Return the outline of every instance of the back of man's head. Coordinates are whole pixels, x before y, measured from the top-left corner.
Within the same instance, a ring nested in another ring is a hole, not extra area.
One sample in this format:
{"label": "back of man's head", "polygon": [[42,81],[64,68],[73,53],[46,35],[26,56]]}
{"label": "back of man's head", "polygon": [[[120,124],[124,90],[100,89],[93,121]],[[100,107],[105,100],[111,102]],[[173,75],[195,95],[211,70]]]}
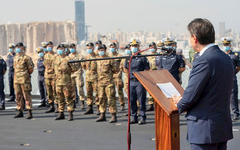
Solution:
{"label": "back of man's head", "polygon": [[195,35],[198,41],[201,45],[206,45],[211,43],[215,43],[215,32],[214,28],[212,24],[208,19],[197,18],[195,19],[188,24],[188,29],[191,35],[191,36]]}

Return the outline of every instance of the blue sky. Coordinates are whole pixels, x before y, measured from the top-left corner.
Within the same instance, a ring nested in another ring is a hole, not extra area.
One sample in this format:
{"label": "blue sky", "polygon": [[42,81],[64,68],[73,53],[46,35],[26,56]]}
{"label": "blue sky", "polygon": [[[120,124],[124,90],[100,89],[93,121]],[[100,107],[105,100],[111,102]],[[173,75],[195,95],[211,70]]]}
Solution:
{"label": "blue sky", "polygon": [[[146,31],[163,32],[169,31],[181,33],[186,31],[186,26],[193,18],[200,17],[207,18],[214,23],[216,29],[218,29],[218,24],[222,21],[226,22],[227,28],[232,28],[240,32],[240,20],[238,15],[240,14],[240,0],[164,0],[85,0],[86,6],[86,23],[92,26],[89,31],[96,32],[110,32],[119,29],[123,31],[137,31],[142,30]],[[74,20],[74,0],[0,0],[1,3],[0,8],[0,24],[20,22],[20,23],[38,21],[55,21]]]}

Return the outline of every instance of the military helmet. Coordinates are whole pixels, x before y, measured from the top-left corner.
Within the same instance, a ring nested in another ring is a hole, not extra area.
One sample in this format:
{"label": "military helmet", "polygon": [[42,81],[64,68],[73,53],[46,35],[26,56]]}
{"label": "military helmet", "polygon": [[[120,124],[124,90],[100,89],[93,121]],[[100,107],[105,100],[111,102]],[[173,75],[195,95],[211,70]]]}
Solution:
{"label": "military helmet", "polygon": [[154,46],[155,49],[157,47],[155,42],[153,42],[149,44],[149,48],[150,47]]}
{"label": "military helmet", "polygon": [[44,51],[42,47],[38,47],[37,49],[36,47],[36,51],[37,53],[44,52]]}
{"label": "military helmet", "polygon": [[222,43],[225,44],[231,44],[232,40],[228,37],[224,37],[223,39],[222,37]]}
{"label": "military helmet", "polygon": [[117,44],[114,42],[110,44],[110,48],[112,46],[117,47]]}
{"label": "military helmet", "polygon": [[15,48],[15,44],[13,43],[9,43],[8,47],[9,45],[9,48]]}
{"label": "military helmet", "polygon": [[88,42],[86,46],[89,46],[94,47],[94,44],[91,42],[89,42],[89,44]]}
{"label": "military helmet", "polygon": [[138,45],[140,45],[141,42],[139,40],[133,39],[130,43],[131,46]]}
{"label": "military helmet", "polygon": [[46,47],[48,44],[48,42],[41,42],[41,46],[44,47]]}
{"label": "military helmet", "polygon": [[20,43],[17,43],[15,47],[24,47],[24,44],[22,42],[18,42]]}
{"label": "military helmet", "polygon": [[71,43],[69,47],[72,48],[76,47],[76,44],[75,43]]}
{"label": "military helmet", "polygon": [[164,41],[164,45],[169,46],[169,45],[173,45],[175,41],[171,38],[166,38]]}
{"label": "military helmet", "polygon": [[163,47],[164,46],[164,42],[165,41],[161,40],[157,43],[157,47]]}
{"label": "military helmet", "polygon": [[95,42],[95,45],[100,44],[98,45],[102,45],[102,41],[100,40],[99,40]]}

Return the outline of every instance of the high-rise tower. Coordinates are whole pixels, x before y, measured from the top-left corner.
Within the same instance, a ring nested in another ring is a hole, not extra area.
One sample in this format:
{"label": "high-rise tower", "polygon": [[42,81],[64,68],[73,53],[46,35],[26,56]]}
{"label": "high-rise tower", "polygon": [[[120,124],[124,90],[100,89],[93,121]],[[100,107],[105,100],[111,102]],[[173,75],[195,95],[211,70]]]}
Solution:
{"label": "high-rise tower", "polygon": [[85,28],[86,30],[85,21],[85,4],[84,0],[75,0],[75,15],[76,29],[78,42],[77,40],[78,44],[79,43],[84,40],[85,40],[86,33]]}

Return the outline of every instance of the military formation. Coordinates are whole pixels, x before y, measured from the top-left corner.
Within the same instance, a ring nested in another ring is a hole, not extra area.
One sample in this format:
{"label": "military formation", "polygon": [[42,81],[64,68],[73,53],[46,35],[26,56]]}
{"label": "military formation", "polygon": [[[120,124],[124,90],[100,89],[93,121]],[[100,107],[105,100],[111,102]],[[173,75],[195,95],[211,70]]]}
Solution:
{"label": "military formation", "polygon": [[[94,114],[94,109],[99,117],[95,121],[100,122],[106,121],[106,113],[108,112],[112,115],[108,123],[113,123],[117,122],[117,111],[125,111],[125,105],[124,92],[128,94],[128,73],[130,77],[130,96],[131,118],[131,124],[137,123],[141,125],[146,123],[146,111],[154,111],[154,101],[151,96],[147,97],[148,93],[132,73],[135,72],[150,70],[156,70],[167,69],[177,81],[181,84],[181,75],[185,70],[186,61],[181,53],[177,53],[177,42],[170,38],[167,38],[157,43],[153,42],[149,44],[149,52],[152,54],[159,54],[158,56],[142,57],[133,57],[130,67],[129,64],[129,58],[125,59],[109,59],[98,61],[87,61],[79,63],[69,63],[69,61],[76,60],[85,60],[98,58],[119,57],[123,55],[128,56],[135,54],[140,55],[141,42],[137,40],[132,40],[129,44],[124,47],[124,54],[120,55],[118,44],[113,42],[108,47],[100,41],[94,43],[90,42],[86,44],[85,56],[78,52],[75,44],[60,44],[54,48],[53,42],[42,42],[40,47],[35,50],[38,55],[37,65],[38,75],[38,84],[40,95],[41,103],[39,107],[48,107],[45,113],[58,113],[56,120],[61,120],[65,119],[65,108],[69,114],[67,119],[70,121],[74,120],[73,113],[77,106],[76,104],[80,103],[81,110],[85,110],[84,115]],[[34,69],[34,64],[32,58],[25,53],[26,47],[22,42],[15,45],[9,43],[9,52],[6,63],[0,56],[0,109],[5,111],[5,99],[3,78],[8,66],[9,91],[10,89],[9,101],[16,101],[17,107],[17,112],[14,118],[19,118],[24,117],[23,110],[28,111],[26,119],[33,119],[32,110],[32,99],[31,92],[32,88],[31,79],[31,75]],[[226,53],[231,57],[236,68],[236,74],[240,69],[240,62],[238,54],[232,51],[231,44],[231,40],[224,38],[223,43]],[[235,78],[234,83],[232,98],[231,102],[235,120],[239,119],[238,94],[237,78]],[[117,104],[118,100],[120,105],[120,110],[117,110]],[[146,102],[148,98],[149,107],[146,109]]]}

